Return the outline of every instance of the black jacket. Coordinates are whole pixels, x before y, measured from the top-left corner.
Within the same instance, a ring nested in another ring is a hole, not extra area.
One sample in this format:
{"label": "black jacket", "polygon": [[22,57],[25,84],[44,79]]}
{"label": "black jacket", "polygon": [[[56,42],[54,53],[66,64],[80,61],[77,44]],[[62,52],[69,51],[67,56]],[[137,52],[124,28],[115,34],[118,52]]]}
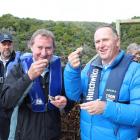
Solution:
{"label": "black jacket", "polygon": [[[16,136],[15,140],[59,140],[61,132],[61,122],[60,113],[58,109],[53,110],[49,110],[45,112],[41,113],[36,113],[31,110],[30,105],[30,101],[28,95],[27,95],[21,105],[20,104],[18,119],[16,131]],[[20,64],[16,65],[11,72],[7,77],[4,84],[2,93],[1,94],[2,103],[4,107],[4,108],[12,110],[16,105],[18,101],[21,97],[26,89],[30,84],[32,82],[29,78],[27,74],[24,74]],[[45,89],[46,93],[45,91],[46,97],[48,93],[48,84],[46,83]],[[70,109],[72,104],[70,102],[70,106],[67,106],[66,109],[67,111],[69,107]]]}
{"label": "black jacket", "polygon": [[[9,132],[9,126],[10,122],[9,113],[11,111],[7,110],[6,110],[2,107],[1,100],[0,98],[0,139],[3,140],[7,140]],[[0,94],[2,90],[2,88],[6,74],[7,70],[7,66],[9,66],[9,64],[14,63],[16,61],[18,61],[18,59],[16,55],[15,51],[13,51],[10,57],[10,58],[6,64],[5,68],[2,61],[0,61]]]}
{"label": "black jacket", "polygon": [[[1,92],[4,81],[6,72],[7,71],[7,67],[9,63],[15,60],[16,53],[14,52],[16,51],[13,51],[9,60],[6,64],[5,68],[3,64],[3,63],[0,59],[0,92]],[[2,115],[0,112],[0,117]],[[1,109],[1,105],[0,107]]]}

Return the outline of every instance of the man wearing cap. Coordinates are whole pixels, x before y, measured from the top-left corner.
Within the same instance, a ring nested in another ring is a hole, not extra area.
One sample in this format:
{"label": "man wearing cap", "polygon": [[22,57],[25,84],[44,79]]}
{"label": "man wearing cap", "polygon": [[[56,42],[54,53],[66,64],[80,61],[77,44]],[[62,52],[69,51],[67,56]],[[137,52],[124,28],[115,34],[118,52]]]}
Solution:
{"label": "man wearing cap", "polygon": [[[15,52],[14,50],[13,43],[13,39],[11,34],[7,34],[3,33],[4,34],[0,34],[0,92],[1,90],[3,85],[4,79],[6,76],[8,71],[10,71],[10,70],[17,61],[19,60],[20,52]],[[0,103],[0,140],[7,140],[9,132],[10,115],[9,111],[8,110],[4,110],[2,107],[1,101]]]}

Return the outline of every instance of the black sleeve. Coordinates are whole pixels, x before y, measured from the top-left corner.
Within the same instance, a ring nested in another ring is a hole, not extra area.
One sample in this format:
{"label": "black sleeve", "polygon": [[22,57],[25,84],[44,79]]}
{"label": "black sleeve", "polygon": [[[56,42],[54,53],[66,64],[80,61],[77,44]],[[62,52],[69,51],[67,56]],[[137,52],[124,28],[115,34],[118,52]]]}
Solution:
{"label": "black sleeve", "polygon": [[4,62],[0,61],[0,93],[1,93],[4,80],[4,68],[3,63]]}
{"label": "black sleeve", "polygon": [[20,64],[16,64],[18,65],[15,65],[11,71],[10,71],[5,80],[4,83],[1,94],[0,95],[0,99],[1,97],[2,104],[4,108],[9,109],[14,107],[18,104],[17,103],[22,96],[24,92],[27,88],[30,85],[31,81],[28,76],[28,75],[23,73],[22,69]]}

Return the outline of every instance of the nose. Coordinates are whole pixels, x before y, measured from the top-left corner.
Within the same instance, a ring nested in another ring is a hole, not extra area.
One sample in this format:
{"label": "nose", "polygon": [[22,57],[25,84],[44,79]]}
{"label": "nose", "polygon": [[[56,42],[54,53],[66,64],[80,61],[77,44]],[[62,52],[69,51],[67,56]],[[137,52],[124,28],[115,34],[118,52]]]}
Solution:
{"label": "nose", "polygon": [[44,47],[41,51],[41,56],[46,56],[47,54],[47,52]]}

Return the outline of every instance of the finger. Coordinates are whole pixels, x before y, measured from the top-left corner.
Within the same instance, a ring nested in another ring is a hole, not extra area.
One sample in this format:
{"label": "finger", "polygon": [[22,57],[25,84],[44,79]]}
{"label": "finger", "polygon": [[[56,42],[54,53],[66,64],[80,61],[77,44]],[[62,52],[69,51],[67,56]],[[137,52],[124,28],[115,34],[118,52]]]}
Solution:
{"label": "finger", "polygon": [[81,109],[88,110],[89,108],[89,106],[80,106]]}
{"label": "finger", "polygon": [[72,60],[79,58],[79,55],[76,53],[71,54],[73,55],[68,56],[68,60],[70,61],[74,61]]}
{"label": "finger", "polygon": [[89,103],[89,102],[85,103],[80,104],[80,107],[84,107],[90,104]]}
{"label": "finger", "polygon": [[74,66],[76,66],[80,65],[80,59],[78,59],[80,58],[76,59],[72,61],[71,60],[71,64]]}
{"label": "finger", "polygon": [[58,108],[64,107],[66,105],[61,103],[60,103],[56,101],[51,101],[52,104]]}
{"label": "finger", "polygon": [[42,59],[44,60],[39,60],[34,63],[33,64],[37,67],[47,67],[49,63],[47,59]]}
{"label": "finger", "polygon": [[39,63],[41,64],[37,64],[36,63],[35,68],[46,68],[47,66],[47,64],[45,63]]}
{"label": "finger", "polygon": [[50,62],[46,59],[41,59],[43,60],[34,61],[38,64],[44,63],[48,63]]}
{"label": "finger", "polygon": [[97,114],[93,111],[87,113],[91,114],[89,115],[93,115]]}
{"label": "finger", "polygon": [[56,97],[55,95],[55,100],[60,100],[62,97],[58,95]]}
{"label": "finger", "polygon": [[92,110],[88,110],[89,115],[90,114],[94,114],[94,111]]}
{"label": "finger", "polygon": [[80,55],[82,55],[83,49],[84,48],[80,47],[76,49],[76,52]]}
{"label": "finger", "polygon": [[75,68],[80,66],[80,59],[78,58],[79,59],[75,59],[71,61],[69,61],[70,65]]}
{"label": "finger", "polygon": [[56,106],[58,103],[54,100],[52,100],[49,102]]}

